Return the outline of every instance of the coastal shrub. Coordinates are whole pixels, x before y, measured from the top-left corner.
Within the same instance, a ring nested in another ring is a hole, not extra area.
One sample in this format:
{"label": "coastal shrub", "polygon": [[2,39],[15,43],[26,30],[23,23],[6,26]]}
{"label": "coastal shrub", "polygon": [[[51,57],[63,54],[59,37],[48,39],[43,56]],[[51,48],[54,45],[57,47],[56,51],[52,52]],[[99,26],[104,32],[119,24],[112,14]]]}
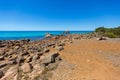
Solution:
{"label": "coastal shrub", "polygon": [[99,27],[95,29],[95,32],[99,33],[99,35],[102,35],[112,38],[120,37],[120,26],[117,27],[113,28],[111,28]]}
{"label": "coastal shrub", "polygon": [[106,36],[110,38],[116,38],[116,35],[114,33],[110,32],[106,32],[105,35]]}
{"label": "coastal shrub", "polygon": [[100,28],[96,28],[95,31],[98,32],[105,33],[105,28],[103,27],[98,27]]}

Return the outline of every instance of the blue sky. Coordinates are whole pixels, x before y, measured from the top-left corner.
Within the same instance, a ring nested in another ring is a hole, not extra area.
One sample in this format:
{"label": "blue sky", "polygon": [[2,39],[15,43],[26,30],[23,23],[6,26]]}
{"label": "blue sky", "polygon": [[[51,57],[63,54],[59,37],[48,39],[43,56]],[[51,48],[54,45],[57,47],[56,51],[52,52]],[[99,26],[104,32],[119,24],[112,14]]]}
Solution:
{"label": "blue sky", "polygon": [[14,30],[18,31],[25,30],[93,30],[97,27],[101,26],[112,27],[120,26],[120,0],[0,0],[0,29],[1,31],[10,30]]}

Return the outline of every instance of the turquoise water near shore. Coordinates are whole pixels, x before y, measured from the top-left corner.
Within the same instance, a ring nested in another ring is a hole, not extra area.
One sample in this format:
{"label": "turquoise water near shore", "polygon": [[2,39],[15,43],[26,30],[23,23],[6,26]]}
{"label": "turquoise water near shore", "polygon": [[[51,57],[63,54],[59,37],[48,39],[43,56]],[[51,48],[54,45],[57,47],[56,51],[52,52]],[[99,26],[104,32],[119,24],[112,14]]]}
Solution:
{"label": "turquoise water near shore", "polygon": [[[0,40],[16,40],[25,39],[38,40],[44,38],[44,37],[46,33],[50,33],[54,35],[58,35],[63,33],[65,31],[0,31]],[[70,31],[71,34],[85,34],[93,32],[94,31]]]}

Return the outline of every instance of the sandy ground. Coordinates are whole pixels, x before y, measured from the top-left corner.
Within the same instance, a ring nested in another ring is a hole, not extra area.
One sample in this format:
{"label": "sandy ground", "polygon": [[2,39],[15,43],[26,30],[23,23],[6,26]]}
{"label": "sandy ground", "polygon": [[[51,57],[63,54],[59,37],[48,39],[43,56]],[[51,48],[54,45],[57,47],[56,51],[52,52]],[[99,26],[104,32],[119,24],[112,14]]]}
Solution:
{"label": "sandy ground", "polygon": [[[68,62],[66,63],[62,62],[56,71],[56,72],[53,76],[52,80],[120,80],[120,41],[118,40],[115,41],[113,40],[100,41],[94,40],[76,40],[71,44],[66,44],[65,48],[64,50],[60,52],[61,56],[62,57],[64,61]],[[70,64],[66,65],[64,65],[68,63]],[[73,65],[68,65],[71,64]]]}

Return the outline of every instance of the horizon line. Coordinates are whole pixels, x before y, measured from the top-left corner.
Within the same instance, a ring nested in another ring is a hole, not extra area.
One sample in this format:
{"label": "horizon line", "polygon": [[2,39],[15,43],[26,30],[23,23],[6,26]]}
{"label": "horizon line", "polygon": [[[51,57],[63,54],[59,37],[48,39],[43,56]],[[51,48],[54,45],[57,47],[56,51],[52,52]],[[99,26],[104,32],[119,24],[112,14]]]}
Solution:
{"label": "horizon line", "polygon": [[96,31],[94,30],[0,30],[0,32],[5,31]]}

